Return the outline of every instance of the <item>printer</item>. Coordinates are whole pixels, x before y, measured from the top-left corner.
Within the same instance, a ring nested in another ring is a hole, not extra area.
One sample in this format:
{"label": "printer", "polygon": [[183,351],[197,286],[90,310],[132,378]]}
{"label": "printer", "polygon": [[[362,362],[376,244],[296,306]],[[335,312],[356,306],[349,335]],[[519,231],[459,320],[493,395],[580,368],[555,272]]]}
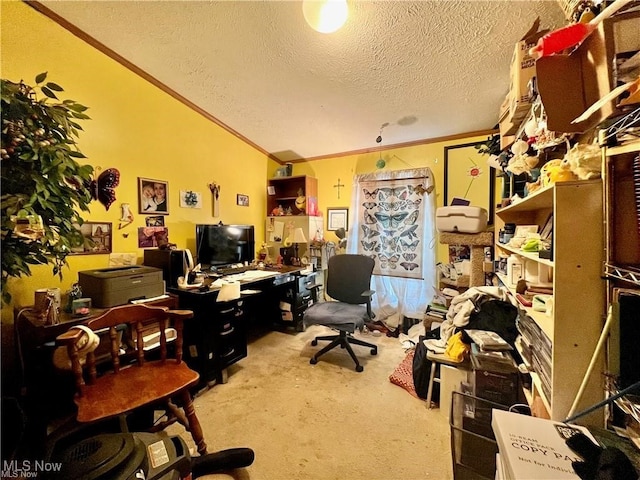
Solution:
{"label": "printer", "polygon": [[157,297],[165,293],[162,269],[148,266],[132,265],[133,266],[114,267],[82,271],[78,272],[79,284],[82,290],[83,297],[88,297],[92,299],[92,306],[100,308],[107,308],[128,303],[133,300]]}

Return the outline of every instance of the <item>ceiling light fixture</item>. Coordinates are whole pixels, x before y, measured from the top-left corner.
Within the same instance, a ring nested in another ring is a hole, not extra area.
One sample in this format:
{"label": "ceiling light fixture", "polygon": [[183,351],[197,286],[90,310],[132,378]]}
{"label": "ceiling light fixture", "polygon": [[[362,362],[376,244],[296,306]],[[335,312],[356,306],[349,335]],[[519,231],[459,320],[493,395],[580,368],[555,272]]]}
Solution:
{"label": "ceiling light fixture", "polygon": [[302,3],[303,13],[306,21],[313,29],[321,33],[332,33],[343,27],[348,15],[348,8],[346,0],[304,0]]}

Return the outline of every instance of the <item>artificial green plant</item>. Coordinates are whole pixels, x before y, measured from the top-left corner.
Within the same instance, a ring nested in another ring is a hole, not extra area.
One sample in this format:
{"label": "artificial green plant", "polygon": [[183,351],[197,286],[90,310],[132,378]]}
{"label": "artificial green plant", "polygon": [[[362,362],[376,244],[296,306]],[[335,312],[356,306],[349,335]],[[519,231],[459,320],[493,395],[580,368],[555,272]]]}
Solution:
{"label": "artificial green plant", "polygon": [[47,72],[36,76],[34,87],[21,82],[16,83],[4,79],[0,80],[2,119],[0,160],[1,170],[1,215],[2,301],[9,304],[11,296],[7,289],[8,278],[31,275],[30,265],[53,264],[53,274],[62,278],[62,267],[67,265],[67,256],[73,247],[83,244],[83,238],[74,225],[84,223],[78,211],[88,211],[91,199],[90,184],[94,167],[88,165],[80,165],[76,159],[86,158],[79,150],[75,139],[82,128],[77,121],[90,118],[85,114],[86,107],[72,100],[59,100],[55,92],[62,92],[63,88],[52,82],[46,82]]}

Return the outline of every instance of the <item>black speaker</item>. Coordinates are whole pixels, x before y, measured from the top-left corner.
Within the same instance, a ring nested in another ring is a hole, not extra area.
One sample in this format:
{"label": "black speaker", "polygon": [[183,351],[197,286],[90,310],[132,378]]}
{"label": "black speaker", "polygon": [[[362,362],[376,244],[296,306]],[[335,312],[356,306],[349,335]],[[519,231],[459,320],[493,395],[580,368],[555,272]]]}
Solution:
{"label": "black speaker", "polygon": [[162,269],[165,282],[167,287],[177,287],[177,280],[179,276],[184,276],[187,263],[186,254],[185,250],[173,250],[147,249],[144,252],[144,265],[151,266]]}

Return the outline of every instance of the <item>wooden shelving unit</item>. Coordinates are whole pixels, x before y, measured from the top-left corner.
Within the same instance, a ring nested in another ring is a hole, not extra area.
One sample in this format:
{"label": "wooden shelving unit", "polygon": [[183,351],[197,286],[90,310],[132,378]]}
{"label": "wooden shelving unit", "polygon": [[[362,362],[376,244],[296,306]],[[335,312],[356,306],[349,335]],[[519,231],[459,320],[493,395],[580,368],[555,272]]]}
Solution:
{"label": "wooden shelving unit", "polygon": [[[550,390],[547,394],[543,388],[540,372],[532,373],[532,390],[528,394],[531,401],[539,396],[552,419],[563,421],[570,409],[593,354],[603,324],[604,304],[604,284],[601,278],[603,254],[603,229],[602,180],[562,182],[554,184],[540,190],[510,206],[497,210],[495,221],[496,232],[507,223],[542,226],[553,213],[553,259],[542,259],[535,253],[527,253],[499,243],[495,244],[496,256],[508,256],[514,253],[552,268],[554,297],[552,316],[523,307],[524,314],[529,315],[551,343],[550,375]],[[603,399],[602,363],[595,370],[577,410],[585,409]],[[582,420],[589,423],[602,423],[602,413],[597,412]],[[514,295],[515,289],[509,287],[503,276],[497,275]],[[540,346],[534,344],[531,348],[541,350]]]}
{"label": "wooden shelving unit", "polygon": [[[272,215],[275,208],[282,207],[285,211],[290,210],[292,215],[318,215],[318,210],[317,199],[318,195],[317,188],[317,179],[309,176],[300,175],[302,176],[276,177],[268,180],[267,211],[267,217]],[[305,203],[303,211],[296,205],[296,200],[301,196],[305,196]]]}

